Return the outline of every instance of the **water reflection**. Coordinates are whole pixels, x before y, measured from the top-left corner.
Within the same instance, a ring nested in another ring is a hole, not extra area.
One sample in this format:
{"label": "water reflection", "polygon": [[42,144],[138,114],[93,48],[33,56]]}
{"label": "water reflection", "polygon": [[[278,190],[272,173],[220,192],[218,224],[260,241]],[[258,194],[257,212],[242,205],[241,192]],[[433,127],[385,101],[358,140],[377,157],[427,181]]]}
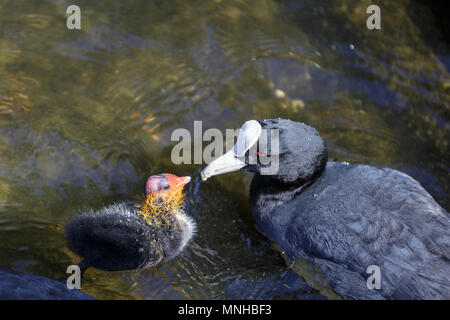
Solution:
{"label": "water reflection", "polygon": [[[263,0],[241,1],[130,1],[123,3],[79,1],[82,12],[82,31],[68,31],[65,26],[65,10],[70,1],[6,1],[0,4],[0,201],[0,265],[64,281],[66,266],[80,259],[67,249],[63,238],[62,225],[81,210],[101,207],[117,200],[139,200],[145,178],[153,173],[168,172],[196,177],[188,191],[188,212],[197,220],[199,231],[192,245],[181,258],[151,270],[111,273],[89,269],[82,290],[98,298],[148,299],[157,298],[289,298],[302,299],[323,297],[287,268],[278,253],[255,228],[248,207],[248,185],[251,177],[240,173],[218,178],[203,187],[198,178],[198,167],[188,165],[176,166],[170,160],[170,133],[179,126],[192,130],[193,120],[203,120],[203,128],[238,128],[245,120],[275,117],[289,118],[314,125],[326,140],[331,158],[394,167],[409,173],[424,185],[444,208],[449,209],[449,187],[448,147],[450,78],[448,72],[449,55],[444,46],[424,38],[416,12],[421,10],[420,5],[402,1],[382,6],[382,31],[370,31],[365,28],[365,9],[371,1],[279,1]],[[422,19],[432,22],[425,9]]]}

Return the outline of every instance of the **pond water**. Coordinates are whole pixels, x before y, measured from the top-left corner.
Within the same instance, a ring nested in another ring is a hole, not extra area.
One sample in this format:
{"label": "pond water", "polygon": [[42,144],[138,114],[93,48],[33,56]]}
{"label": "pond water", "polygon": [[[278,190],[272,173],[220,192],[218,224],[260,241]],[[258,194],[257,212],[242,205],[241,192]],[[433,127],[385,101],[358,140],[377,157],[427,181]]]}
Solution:
{"label": "pond water", "polygon": [[199,178],[200,165],[175,165],[171,160],[171,132],[179,127],[192,130],[194,120],[203,120],[203,128],[239,128],[245,120],[281,117],[307,123],[317,128],[326,141],[331,159],[386,166],[402,170],[417,179],[443,207],[449,210],[450,171],[448,144],[450,92],[450,49],[429,9],[415,2],[401,0],[381,6],[381,30],[368,30],[366,9],[372,1],[275,1],[271,0],[125,1],[76,1],[81,9],[81,30],[67,30],[65,11],[72,1],[56,0],[3,0],[0,6],[0,266],[65,281],[67,266],[81,260],[65,245],[63,224],[83,210],[99,208],[118,200],[140,200],[145,180],[149,175],[165,172],[194,177],[186,191],[187,211],[198,223],[198,234],[183,256],[150,270],[111,272],[88,269],[81,290],[99,299],[194,299],[261,298],[314,299],[323,297],[288,268],[277,250],[259,233],[252,219],[248,202],[250,175],[239,172],[213,178],[203,184]]}

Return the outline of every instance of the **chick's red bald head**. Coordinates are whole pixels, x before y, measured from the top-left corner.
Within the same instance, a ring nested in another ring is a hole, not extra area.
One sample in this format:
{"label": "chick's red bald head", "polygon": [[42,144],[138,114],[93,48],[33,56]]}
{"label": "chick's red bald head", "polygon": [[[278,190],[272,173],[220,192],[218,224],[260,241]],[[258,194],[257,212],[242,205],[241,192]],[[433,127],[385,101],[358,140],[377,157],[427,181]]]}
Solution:
{"label": "chick's red bald head", "polygon": [[171,192],[180,188],[181,188],[192,179],[188,176],[179,177],[172,174],[164,173],[162,174],[154,175],[149,177],[146,182],[145,187],[145,194],[146,196],[153,193],[162,193]]}

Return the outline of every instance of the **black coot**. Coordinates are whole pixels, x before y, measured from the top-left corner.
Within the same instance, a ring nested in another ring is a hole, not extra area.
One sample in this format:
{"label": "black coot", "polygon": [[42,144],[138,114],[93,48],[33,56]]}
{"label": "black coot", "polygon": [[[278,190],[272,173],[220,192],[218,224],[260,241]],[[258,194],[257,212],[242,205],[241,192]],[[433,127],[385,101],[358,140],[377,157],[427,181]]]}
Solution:
{"label": "black coot", "polygon": [[169,260],[181,253],[195,233],[195,222],[183,212],[184,199],[182,191],[184,185],[190,181],[190,177],[180,177],[170,174],[159,174],[148,178],[145,188],[146,197],[143,203],[139,205],[131,203],[120,202],[101,209],[96,212],[89,212],[81,215],[69,222],[65,227],[66,235],[70,248],[84,258],[80,266],[83,270],[90,266],[100,269],[109,271],[126,270],[150,267]]}
{"label": "black coot", "polygon": [[[450,220],[448,214],[417,181],[406,174],[389,168],[327,161],[327,149],[318,132],[310,126],[284,119],[272,119],[261,121],[250,120],[242,127],[235,147],[227,153],[210,163],[201,173],[204,180],[211,176],[240,169],[255,172],[250,191],[251,210],[256,221],[262,231],[282,248],[292,259],[305,258],[314,262],[326,277],[332,289],[345,299],[450,299]],[[273,138],[266,153],[260,151],[252,153],[252,148],[258,140],[263,138],[262,129],[279,129],[279,147]],[[381,289],[368,289],[366,281],[369,276],[366,269],[372,265],[379,266],[381,275]],[[279,167],[275,172],[267,171],[269,156],[272,164]]]}

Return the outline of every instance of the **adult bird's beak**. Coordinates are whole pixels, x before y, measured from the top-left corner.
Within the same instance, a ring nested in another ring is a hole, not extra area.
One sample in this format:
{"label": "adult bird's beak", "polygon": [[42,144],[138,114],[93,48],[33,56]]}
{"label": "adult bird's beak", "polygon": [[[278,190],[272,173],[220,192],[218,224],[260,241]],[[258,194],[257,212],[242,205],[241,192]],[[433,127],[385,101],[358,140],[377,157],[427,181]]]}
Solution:
{"label": "adult bird's beak", "polygon": [[212,176],[218,175],[239,170],[247,165],[243,159],[246,153],[258,140],[261,134],[262,130],[260,123],[255,120],[251,120],[244,123],[239,132],[237,141],[233,148],[221,156],[211,162],[207,167],[202,170],[201,175],[203,181],[205,181]]}
{"label": "adult bird's beak", "polygon": [[202,170],[201,175],[203,181],[205,181],[212,176],[218,175],[239,170],[247,164],[235,156],[232,148],[231,150],[226,153],[218,158],[212,161],[207,167]]}

